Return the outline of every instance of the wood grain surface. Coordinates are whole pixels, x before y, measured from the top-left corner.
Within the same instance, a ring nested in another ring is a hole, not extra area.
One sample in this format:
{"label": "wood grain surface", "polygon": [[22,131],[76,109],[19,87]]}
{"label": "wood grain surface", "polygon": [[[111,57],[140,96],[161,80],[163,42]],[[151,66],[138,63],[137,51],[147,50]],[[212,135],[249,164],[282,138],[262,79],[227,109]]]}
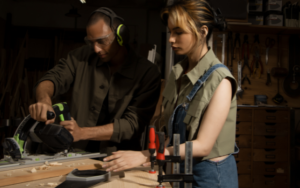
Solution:
{"label": "wood grain surface", "polygon": [[[65,181],[66,175],[75,168],[78,168],[79,170],[100,168],[101,163],[103,162],[90,159],[84,159],[86,160],[74,161],[65,163],[60,167],[54,167],[48,170],[48,172],[40,172],[38,169],[38,172],[33,174],[30,172],[28,172],[29,168],[23,169],[15,170],[15,172],[8,171],[0,173],[0,182],[6,179],[10,179],[10,184],[12,185],[2,186],[0,185],[1,188],[37,188],[50,187],[47,183],[55,183],[58,185]],[[135,168],[124,172],[125,176],[126,177],[120,178],[118,173],[112,173],[109,181],[100,183],[91,188],[128,188],[126,187],[135,188],[145,188],[156,187],[157,184],[158,186],[157,177],[158,174],[152,174],[148,173],[149,168],[142,167],[140,168]],[[27,180],[22,183],[11,182],[18,179]],[[167,188],[171,188],[171,185],[168,183],[162,183]],[[7,177],[6,174],[9,172],[13,173],[11,177]],[[69,165],[72,165],[72,167],[65,167]],[[86,165],[82,165],[83,162]],[[49,175],[49,177],[46,176]]]}
{"label": "wood grain surface", "polygon": [[[80,170],[95,169],[101,168],[102,161],[98,161],[89,159],[84,159],[82,160],[73,161],[67,162],[63,162],[61,166],[52,166],[47,170],[39,170],[38,168],[43,165],[34,167],[20,168],[20,169],[5,171],[0,172],[0,187],[10,185],[37,180],[54,177],[58,176],[62,176],[67,174],[76,168]],[[32,174],[31,170],[36,167],[37,172]]]}

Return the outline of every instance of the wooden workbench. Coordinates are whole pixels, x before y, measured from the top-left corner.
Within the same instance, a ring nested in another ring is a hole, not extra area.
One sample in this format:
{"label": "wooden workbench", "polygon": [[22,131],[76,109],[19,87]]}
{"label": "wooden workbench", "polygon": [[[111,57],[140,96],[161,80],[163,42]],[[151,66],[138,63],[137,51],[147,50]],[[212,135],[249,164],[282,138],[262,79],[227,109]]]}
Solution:
{"label": "wooden workbench", "polygon": [[[53,166],[47,170],[39,170],[35,173],[31,173],[30,170],[34,167],[28,168],[21,168],[17,170],[13,170],[0,172],[0,187],[5,188],[37,188],[50,187],[47,183],[57,183],[57,185],[65,181],[66,175],[74,169],[76,168],[80,170],[93,169],[100,169],[103,161],[99,161],[90,159],[85,159],[83,160],[65,162],[60,166]],[[157,174],[152,174],[148,173],[149,168],[141,168],[135,168],[124,172],[126,177],[120,178],[118,173],[113,173],[109,181],[100,183],[92,187],[94,188],[128,188],[126,187],[135,188],[154,188],[158,185],[157,178]],[[167,183],[162,184],[167,188],[171,188],[171,184]]]}

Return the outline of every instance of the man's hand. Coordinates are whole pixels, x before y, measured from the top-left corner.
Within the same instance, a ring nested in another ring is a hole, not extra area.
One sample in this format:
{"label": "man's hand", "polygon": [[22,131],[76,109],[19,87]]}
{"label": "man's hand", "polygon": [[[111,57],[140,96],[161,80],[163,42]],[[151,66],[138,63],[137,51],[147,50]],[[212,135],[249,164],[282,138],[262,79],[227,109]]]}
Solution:
{"label": "man's hand", "polygon": [[106,171],[113,171],[115,172],[124,170],[140,166],[145,163],[151,160],[149,159],[150,154],[147,149],[143,151],[121,151],[113,152],[111,156],[104,158],[104,161],[111,161],[102,166],[104,167],[102,168],[106,168]]}
{"label": "man's hand", "polygon": [[55,123],[55,118],[51,119],[52,120],[47,120],[47,111],[51,111],[51,112],[55,113],[51,105],[47,103],[39,102],[36,103],[29,106],[29,112],[32,118],[36,120],[41,122],[45,122],[45,124]]}
{"label": "man's hand", "polygon": [[71,120],[61,121],[60,124],[61,125],[69,131],[72,135],[74,139],[74,142],[80,141],[81,140],[82,128],[78,126],[77,122],[72,118],[74,117],[71,117]]}

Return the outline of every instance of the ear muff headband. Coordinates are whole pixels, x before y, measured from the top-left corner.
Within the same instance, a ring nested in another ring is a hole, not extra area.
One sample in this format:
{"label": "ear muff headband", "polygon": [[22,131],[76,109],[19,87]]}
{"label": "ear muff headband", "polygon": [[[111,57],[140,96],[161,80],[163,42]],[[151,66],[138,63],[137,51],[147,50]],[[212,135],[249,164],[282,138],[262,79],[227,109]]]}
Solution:
{"label": "ear muff headband", "polygon": [[120,33],[120,30],[123,25],[124,24],[120,24],[117,29],[117,40],[120,46],[123,46],[123,42],[124,42],[122,37]]}
{"label": "ear muff headband", "polygon": [[[91,13],[91,15],[95,13],[95,12],[99,12],[104,14],[110,18],[110,26],[113,30],[113,20],[116,18],[122,20],[120,21],[124,21],[124,19],[118,16],[110,9],[106,7],[102,7],[98,9]],[[121,24],[117,27],[117,28],[115,32],[117,36],[117,41],[120,46],[123,46],[124,44],[124,40],[122,36],[123,31],[121,31],[121,29],[122,25],[124,29],[125,25]]]}

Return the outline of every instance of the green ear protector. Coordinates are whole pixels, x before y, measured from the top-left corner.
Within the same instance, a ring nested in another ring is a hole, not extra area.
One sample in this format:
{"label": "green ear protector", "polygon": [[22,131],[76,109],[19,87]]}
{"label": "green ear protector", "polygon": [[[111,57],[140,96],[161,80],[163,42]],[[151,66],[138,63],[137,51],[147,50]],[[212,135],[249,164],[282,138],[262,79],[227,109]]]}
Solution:
{"label": "green ear protector", "polygon": [[92,15],[97,12],[103,13],[104,14],[110,18],[110,27],[115,30],[115,35],[117,36],[117,41],[120,46],[122,46],[126,44],[128,44],[129,40],[129,29],[123,24],[119,24],[116,28],[116,29],[113,28],[113,21],[116,19],[118,19],[122,21],[123,23],[124,19],[118,16],[110,9],[105,7],[102,7],[92,12],[91,15]]}

